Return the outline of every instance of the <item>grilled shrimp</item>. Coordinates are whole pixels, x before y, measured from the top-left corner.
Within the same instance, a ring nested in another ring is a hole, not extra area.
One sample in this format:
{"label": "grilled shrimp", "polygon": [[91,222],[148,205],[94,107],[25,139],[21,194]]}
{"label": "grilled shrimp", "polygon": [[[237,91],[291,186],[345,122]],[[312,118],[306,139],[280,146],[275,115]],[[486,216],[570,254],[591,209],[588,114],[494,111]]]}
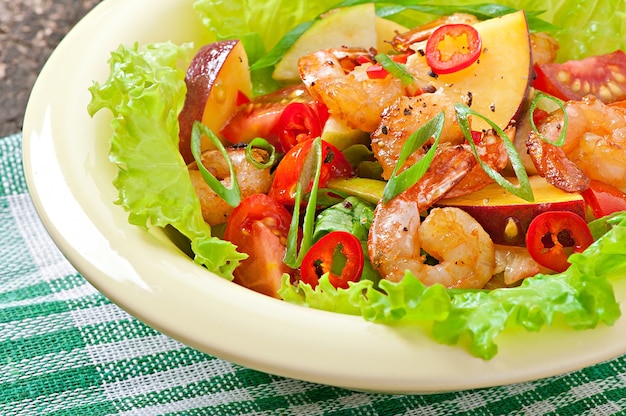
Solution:
{"label": "grilled shrimp", "polygon": [[[244,148],[233,148],[226,150],[232,162],[240,189],[242,198],[258,193],[267,193],[272,183],[270,169],[259,169],[247,160]],[[210,225],[217,225],[225,222],[234,209],[212,190],[202,177],[195,162],[189,165],[189,172],[192,183],[200,201],[203,218]],[[219,180],[226,186],[230,186],[231,182],[228,165],[219,150],[207,150],[201,155],[202,164]],[[261,149],[254,149],[252,153],[256,160],[261,161],[267,158],[267,152]]]}
{"label": "grilled shrimp", "polygon": [[[440,143],[461,144],[464,140],[464,136],[457,122],[452,100],[444,94],[436,93],[428,93],[413,97],[401,96],[382,112],[380,123],[376,129],[371,135],[371,144],[374,155],[383,169],[382,174],[383,178],[388,180],[396,165],[405,142],[412,134],[436,115],[443,110],[445,114],[444,126],[440,138]],[[421,158],[425,152],[417,151],[407,159],[405,167],[411,166]]]}
{"label": "grilled shrimp", "polygon": [[[526,142],[529,154],[538,173],[554,186],[567,191],[582,191],[588,187],[590,179],[601,181],[626,191],[626,108],[622,107],[623,103],[605,104],[593,96],[588,96],[579,101],[570,101],[565,104],[568,120],[565,143],[560,148],[545,142],[533,132],[528,135]],[[562,111],[556,111],[538,124],[538,132],[553,142],[558,138],[564,123],[564,115]]]}
{"label": "grilled shrimp", "polygon": [[388,76],[380,79],[370,79],[366,72],[367,64],[362,65],[356,60],[360,56],[374,57],[370,51],[360,48],[337,48],[318,51],[300,58],[298,64],[300,76],[314,98],[322,102],[328,107],[330,114],[334,115],[345,121],[349,126],[368,132],[375,130],[380,121],[380,116],[384,109],[395,101],[398,97],[407,93],[407,87],[403,86],[401,81],[395,77]]}
{"label": "grilled shrimp", "polygon": [[[443,110],[445,115],[444,125],[440,137],[440,145],[450,145],[463,144],[466,152],[472,152],[468,144],[464,144],[465,138],[457,122],[453,101],[442,93],[426,93],[415,97],[401,97],[383,112],[381,123],[371,136],[372,140],[371,144],[374,155],[382,168],[382,177],[387,180],[391,177],[403,147],[410,135],[437,114]],[[483,133],[476,147],[478,154],[482,161],[497,171],[501,171],[508,164],[509,158],[503,142],[492,129]],[[480,165],[476,164],[470,172],[448,193],[447,197],[462,196],[480,189],[493,181],[485,172]],[[419,149],[408,157],[400,171],[414,164],[426,153],[426,149]],[[509,127],[505,132],[509,137],[513,137],[515,133],[515,127]]]}
{"label": "grilled shrimp", "polygon": [[[439,283],[447,287],[472,288],[482,288],[492,276],[495,265],[494,246],[489,236],[480,225],[468,214],[457,208],[434,208],[422,223],[419,215],[442,197],[460,181],[476,164],[475,158],[461,145],[443,147],[434,158],[425,175],[414,185],[385,204],[381,202],[377,205],[368,240],[368,252],[373,265],[379,272],[383,278],[393,281],[400,281],[408,270],[425,285]],[[422,249],[440,262],[435,265],[426,265]]]}

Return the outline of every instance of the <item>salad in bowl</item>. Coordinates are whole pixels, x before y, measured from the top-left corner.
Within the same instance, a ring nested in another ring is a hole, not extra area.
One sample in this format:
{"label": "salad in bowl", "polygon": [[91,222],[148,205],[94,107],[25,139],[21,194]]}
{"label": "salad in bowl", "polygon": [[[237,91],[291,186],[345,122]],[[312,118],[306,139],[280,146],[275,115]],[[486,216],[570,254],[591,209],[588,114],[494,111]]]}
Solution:
{"label": "salad in bowl", "polygon": [[[197,263],[214,273],[257,292],[292,304],[361,317],[379,324],[429,326],[433,339],[444,344],[466,343],[474,356],[489,360],[497,353],[496,336],[510,326],[534,331],[559,321],[576,330],[614,324],[621,314],[611,284],[626,272],[626,100],[626,60],[624,40],[608,36],[600,43],[598,28],[570,32],[581,12],[559,13],[556,6],[547,14],[529,4],[433,4],[399,2],[292,3],[289,10],[272,13],[279,4],[258,2],[225,6],[209,0],[198,0],[193,5],[216,39],[205,45],[163,43],[122,45],[111,55],[109,80],[91,86],[90,115],[105,108],[113,112],[110,159],[119,169],[114,183],[131,225],[166,228]],[[622,30],[618,17],[606,24],[607,33]],[[590,66],[604,75],[589,75]]]}

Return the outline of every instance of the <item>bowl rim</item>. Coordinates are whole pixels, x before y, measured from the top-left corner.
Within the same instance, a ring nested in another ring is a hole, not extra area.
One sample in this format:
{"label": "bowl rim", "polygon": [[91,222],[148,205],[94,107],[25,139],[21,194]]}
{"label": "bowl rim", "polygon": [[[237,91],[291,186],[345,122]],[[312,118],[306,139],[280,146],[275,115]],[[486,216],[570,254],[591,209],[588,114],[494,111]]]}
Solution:
{"label": "bowl rim", "polygon": [[[98,113],[92,120],[85,109],[90,98],[87,89],[93,80],[103,81],[107,77],[109,53],[121,43],[173,41],[177,43],[204,39],[190,1],[164,0],[104,0],[82,19],[56,48],[37,79],[27,106],[23,132],[23,160],[27,183],[36,210],[53,240],[72,265],[94,286],[108,298],[132,315],[163,333],[192,347],[225,360],[257,370],[291,378],[363,391],[394,393],[432,393],[502,385],[538,379],[572,371],[624,354],[626,350],[626,323],[622,318],[612,327],[599,327],[590,332],[557,327],[544,329],[539,334],[509,330],[498,338],[500,353],[489,362],[474,357],[461,347],[440,345],[431,339],[426,327],[377,325],[357,317],[300,307],[269,298],[238,286],[211,273],[191,261],[158,229],[145,230],[129,224],[122,208],[112,202],[118,197],[111,183],[116,169],[107,159],[110,116]],[[626,284],[620,281],[614,288],[620,301],[626,299]]]}

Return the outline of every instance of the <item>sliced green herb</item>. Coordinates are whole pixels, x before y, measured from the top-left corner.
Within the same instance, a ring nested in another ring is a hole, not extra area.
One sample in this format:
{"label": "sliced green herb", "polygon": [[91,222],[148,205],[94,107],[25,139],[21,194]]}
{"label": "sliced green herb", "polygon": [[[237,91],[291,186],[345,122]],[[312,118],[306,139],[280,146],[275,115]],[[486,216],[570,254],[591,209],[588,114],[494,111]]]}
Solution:
{"label": "sliced green herb", "polygon": [[[529,110],[529,115],[531,127],[534,133],[543,140],[543,141],[556,146],[562,146],[565,141],[568,124],[568,115],[563,101],[553,96],[541,92],[537,92],[531,102]],[[538,104],[541,99],[547,99],[557,104],[560,108],[564,115],[563,124],[561,127],[559,137],[554,141],[550,140],[538,131],[534,119],[534,113],[537,108]]]}
{"label": "sliced green herb", "polygon": [[[397,163],[392,174],[383,191],[382,200],[384,204],[412,186],[424,175],[435,155],[440,135],[443,128],[445,113],[441,111],[408,138],[401,152]],[[416,163],[399,174],[396,174],[409,156],[424,145],[424,144],[434,136],[433,144],[426,154]]]}
{"label": "sliced green herb", "polygon": [[[255,138],[251,141],[250,141],[246,147],[246,160],[254,166],[259,169],[264,169],[272,167],[276,161],[276,150],[274,146],[265,139],[261,138]],[[262,162],[256,160],[252,154],[252,149],[257,148],[264,150],[268,153],[268,157],[266,161]]]}
{"label": "sliced green herb", "polygon": [[405,65],[396,62],[391,59],[388,55],[384,54],[378,54],[374,57],[378,63],[393,76],[401,81],[403,85],[408,85],[413,83],[414,79],[411,73],[407,70]]}
{"label": "sliced green herb", "polygon": [[[322,151],[321,140],[318,136],[312,143],[311,149],[305,159],[296,187],[296,193],[292,220],[288,234],[286,251],[284,259],[284,263],[293,268],[298,268],[300,265],[304,256],[311,246],[316,212],[316,205],[322,162]],[[300,216],[300,207],[307,188],[311,181],[313,182],[311,191],[309,195],[302,226],[302,239],[298,249],[298,243]]]}
{"label": "sliced green herb", "polygon": [[[519,197],[528,201],[534,201],[534,197],[528,176],[520,157],[513,143],[499,126],[489,119],[481,114],[460,103],[455,103],[455,109],[459,125],[473,152],[477,160],[487,175],[507,191]],[[518,180],[518,186],[514,185],[506,179],[497,171],[482,161],[477,151],[476,146],[471,133],[468,117],[469,115],[481,118],[487,122],[498,135],[503,142],[513,169]]]}
{"label": "sliced green herb", "polygon": [[250,66],[250,70],[253,71],[273,66],[280,61],[285,54],[304,32],[306,32],[319,17],[315,18],[317,19],[301,23],[285,34],[273,48],[264,56],[255,62]]}
{"label": "sliced green herb", "polygon": [[[197,121],[193,123],[191,138],[191,151],[200,172],[204,180],[214,192],[231,206],[236,207],[241,201],[241,195],[238,183],[232,162],[225,148],[217,136],[206,126],[200,122]],[[201,141],[204,134],[216,147],[224,157],[228,165],[231,179],[231,186],[227,187],[204,167],[201,160]]]}

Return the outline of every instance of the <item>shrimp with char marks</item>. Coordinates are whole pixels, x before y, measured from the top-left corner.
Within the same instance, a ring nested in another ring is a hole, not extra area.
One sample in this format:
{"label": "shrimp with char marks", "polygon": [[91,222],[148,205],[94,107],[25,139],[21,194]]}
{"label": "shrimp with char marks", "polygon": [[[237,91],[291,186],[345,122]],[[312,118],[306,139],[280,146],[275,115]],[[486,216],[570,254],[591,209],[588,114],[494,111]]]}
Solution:
{"label": "shrimp with char marks", "polygon": [[[413,97],[401,96],[383,111],[379,125],[371,135],[371,146],[375,157],[378,161],[382,168],[382,177],[388,180],[394,170],[403,147],[411,134],[425,124],[437,114],[444,110],[444,124],[440,136],[440,143],[461,144],[465,139],[463,134],[457,122],[452,100],[444,94],[436,93],[428,93]],[[425,151],[419,151],[413,153],[407,160],[402,168],[410,166],[416,162],[424,155]]]}
{"label": "shrimp with char marks", "polygon": [[[558,147],[541,139],[535,132],[531,131],[526,138],[526,143],[530,157],[538,173],[555,187],[571,192],[582,191],[588,187],[590,179],[601,181],[626,191],[626,110],[624,102],[605,104],[593,96],[588,96],[579,101],[569,101],[564,104],[568,119],[564,145]],[[564,128],[564,113],[558,109],[537,124],[538,131],[550,141],[556,141]]]}
{"label": "shrimp with char marks", "polygon": [[[240,190],[242,199],[255,193],[267,193],[272,183],[272,177],[269,168],[260,169],[247,160],[245,148],[228,148],[227,152],[232,162]],[[188,165],[190,178],[200,201],[203,218],[211,226],[224,223],[232,212],[234,208],[216,194],[204,180],[195,162]],[[232,184],[229,168],[225,159],[220,151],[215,149],[202,152],[201,159],[203,166],[227,187]],[[260,161],[266,160],[268,155],[265,150],[254,148],[251,153],[255,160]]]}
{"label": "shrimp with char marks", "polygon": [[[482,288],[492,277],[495,267],[494,245],[491,239],[478,222],[465,212],[457,208],[433,208],[422,223],[419,215],[440,199],[461,180],[476,165],[476,158],[461,145],[441,147],[425,174],[417,183],[386,203],[378,202],[368,239],[368,252],[373,265],[385,279],[397,282],[403,279],[407,270],[426,285],[439,283],[447,287],[468,288]],[[422,249],[440,262],[435,265],[426,264]]]}
{"label": "shrimp with char marks", "polygon": [[[444,125],[439,137],[440,145],[453,145],[462,144],[468,153],[472,152],[469,144],[465,143],[465,137],[457,121],[453,100],[441,93],[426,93],[415,97],[401,97],[383,112],[380,125],[371,135],[371,146],[375,157],[382,168],[382,177],[387,180],[391,177],[399,158],[401,151],[411,134],[425,124],[439,112],[444,111]],[[477,139],[476,150],[481,160],[487,165],[499,172],[507,166],[509,158],[503,141],[492,129],[481,133]],[[465,195],[480,189],[493,181],[485,172],[480,164],[476,164],[470,172],[448,193],[447,197],[453,197]],[[411,154],[400,168],[400,172],[412,165],[422,158],[426,152],[427,148],[422,148]],[[509,137],[514,137],[515,127],[510,125],[505,132]]]}

